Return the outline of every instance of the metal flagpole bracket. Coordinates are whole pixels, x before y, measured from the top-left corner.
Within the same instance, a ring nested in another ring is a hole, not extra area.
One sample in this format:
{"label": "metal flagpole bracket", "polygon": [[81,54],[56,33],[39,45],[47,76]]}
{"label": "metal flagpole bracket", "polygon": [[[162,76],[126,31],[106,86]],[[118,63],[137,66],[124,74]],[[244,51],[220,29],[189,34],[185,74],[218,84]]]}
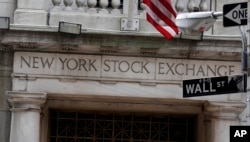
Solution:
{"label": "metal flagpole bracket", "polygon": [[139,31],[139,19],[132,19],[132,21],[129,25],[130,20],[129,22],[129,19],[125,18],[121,18],[121,31]]}

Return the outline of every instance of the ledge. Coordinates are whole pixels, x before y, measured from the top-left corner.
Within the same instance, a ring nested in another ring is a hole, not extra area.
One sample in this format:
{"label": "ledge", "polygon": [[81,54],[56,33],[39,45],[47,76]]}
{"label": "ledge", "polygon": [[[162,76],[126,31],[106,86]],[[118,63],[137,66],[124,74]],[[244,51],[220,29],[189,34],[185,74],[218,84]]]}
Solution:
{"label": "ledge", "polygon": [[[129,31],[111,30],[98,29],[90,28],[84,28],[81,30],[82,34],[100,34],[115,35],[119,35],[138,36],[146,36],[155,37],[159,37],[163,38],[163,37],[160,33],[156,31],[152,32],[148,32],[138,31],[140,32],[133,31]],[[10,25],[10,30],[15,30],[28,31],[47,32],[58,32],[58,26],[50,26],[32,25],[13,24]],[[240,41],[242,40],[240,35],[212,35],[204,33],[203,40],[221,40],[236,41]],[[178,34],[175,38],[177,39],[180,38]]]}

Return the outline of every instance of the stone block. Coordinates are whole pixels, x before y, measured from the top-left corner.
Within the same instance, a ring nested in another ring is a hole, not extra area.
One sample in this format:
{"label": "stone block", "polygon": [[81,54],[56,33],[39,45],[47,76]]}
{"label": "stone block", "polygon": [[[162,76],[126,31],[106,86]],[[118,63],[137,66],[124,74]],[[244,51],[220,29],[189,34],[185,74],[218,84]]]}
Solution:
{"label": "stone block", "polygon": [[36,10],[22,9],[18,9],[15,11],[14,18],[14,24],[32,25],[38,25],[36,26],[41,25],[47,25],[47,12],[43,10]]}
{"label": "stone block", "polygon": [[46,0],[18,0],[18,1],[17,5],[18,9],[39,9],[41,10],[45,8],[45,4]]}

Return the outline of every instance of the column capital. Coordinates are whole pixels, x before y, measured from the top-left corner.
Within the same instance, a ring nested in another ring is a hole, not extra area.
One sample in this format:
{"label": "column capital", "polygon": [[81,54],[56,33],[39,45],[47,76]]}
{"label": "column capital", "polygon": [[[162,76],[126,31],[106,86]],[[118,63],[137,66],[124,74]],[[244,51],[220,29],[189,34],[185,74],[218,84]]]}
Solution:
{"label": "column capital", "polygon": [[9,102],[12,106],[12,111],[17,110],[40,110],[40,108],[44,106],[46,102],[47,97],[47,93],[39,92],[30,92],[8,91],[7,94],[7,98]]}
{"label": "column capital", "polygon": [[205,113],[209,116],[210,116],[214,118],[220,118],[233,119],[237,119],[239,118],[239,114],[243,112],[246,107],[246,104],[242,102],[208,102],[204,104]]}

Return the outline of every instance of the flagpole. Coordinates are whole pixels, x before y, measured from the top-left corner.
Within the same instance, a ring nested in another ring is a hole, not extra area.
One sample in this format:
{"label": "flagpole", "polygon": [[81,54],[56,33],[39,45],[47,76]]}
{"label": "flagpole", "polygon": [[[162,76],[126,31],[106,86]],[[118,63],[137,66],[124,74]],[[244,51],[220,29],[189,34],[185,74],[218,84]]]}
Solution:
{"label": "flagpole", "polygon": [[136,4],[136,0],[129,0],[128,15],[128,23],[127,24],[128,28],[132,28],[133,24],[134,10],[135,6],[133,5]]}

